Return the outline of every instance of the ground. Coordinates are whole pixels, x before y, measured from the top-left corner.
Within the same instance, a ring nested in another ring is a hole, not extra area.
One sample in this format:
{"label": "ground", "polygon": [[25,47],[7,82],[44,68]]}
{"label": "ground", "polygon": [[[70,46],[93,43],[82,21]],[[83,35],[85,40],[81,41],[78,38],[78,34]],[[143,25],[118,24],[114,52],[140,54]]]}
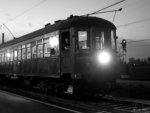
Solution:
{"label": "ground", "polygon": [[111,93],[112,95],[122,97],[134,98],[141,99],[150,99],[150,81],[139,81],[141,82],[137,81],[121,80],[117,80],[117,85],[116,89],[112,92]]}

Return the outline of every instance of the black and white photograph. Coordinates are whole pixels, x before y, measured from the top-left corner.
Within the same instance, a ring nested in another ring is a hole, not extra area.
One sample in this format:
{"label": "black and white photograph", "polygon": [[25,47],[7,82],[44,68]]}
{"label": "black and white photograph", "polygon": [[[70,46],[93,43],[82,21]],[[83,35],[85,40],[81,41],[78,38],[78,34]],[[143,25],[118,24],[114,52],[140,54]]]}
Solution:
{"label": "black and white photograph", "polygon": [[150,0],[0,0],[0,113],[150,113],[150,11]]}

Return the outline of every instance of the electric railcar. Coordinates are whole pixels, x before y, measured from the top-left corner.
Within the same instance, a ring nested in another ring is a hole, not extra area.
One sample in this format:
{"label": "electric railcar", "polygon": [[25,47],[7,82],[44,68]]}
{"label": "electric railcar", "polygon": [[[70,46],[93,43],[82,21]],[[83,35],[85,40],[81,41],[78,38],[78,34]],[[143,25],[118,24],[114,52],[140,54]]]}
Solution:
{"label": "electric railcar", "polygon": [[115,25],[108,21],[97,17],[93,17],[69,16],[66,20],[62,20],[56,21],[53,25],[47,24],[44,28],[15,39],[7,42],[0,45],[0,77],[1,83],[15,84],[22,85],[26,85],[36,87],[57,93],[65,93],[63,92],[74,94],[102,94],[106,93],[111,90],[115,82],[117,74],[117,60],[116,53],[117,49],[116,42],[116,29]]}

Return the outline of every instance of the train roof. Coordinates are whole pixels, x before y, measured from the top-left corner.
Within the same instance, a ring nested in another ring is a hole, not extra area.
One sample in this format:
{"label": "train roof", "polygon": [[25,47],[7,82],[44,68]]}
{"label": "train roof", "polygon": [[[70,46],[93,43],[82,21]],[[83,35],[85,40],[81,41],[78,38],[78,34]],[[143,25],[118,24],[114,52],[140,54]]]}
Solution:
{"label": "train roof", "polygon": [[5,43],[0,45],[0,48],[6,47],[12,45],[12,44],[16,44],[20,42],[28,40],[36,37],[41,36],[48,33],[58,30],[72,27],[94,27],[92,26],[96,27],[107,28],[116,29],[115,25],[112,23],[104,19],[96,17],[91,17],[75,16],[71,16],[65,20],[56,21],[55,24],[46,26],[43,28],[33,32],[17,38],[13,40],[6,42]]}

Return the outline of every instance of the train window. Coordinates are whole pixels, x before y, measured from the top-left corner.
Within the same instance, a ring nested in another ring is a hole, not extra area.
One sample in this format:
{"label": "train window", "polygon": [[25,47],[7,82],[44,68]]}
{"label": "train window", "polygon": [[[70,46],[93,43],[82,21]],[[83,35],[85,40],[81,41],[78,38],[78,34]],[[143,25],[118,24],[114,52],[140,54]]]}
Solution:
{"label": "train window", "polygon": [[2,62],[2,51],[0,51],[0,62]]}
{"label": "train window", "polygon": [[116,39],[115,41],[115,35],[114,30],[111,30],[111,45],[112,49],[115,49],[115,45],[116,41],[115,43]]}
{"label": "train window", "polygon": [[0,57],[1,63],[3,62],[2,59],[2,51],[0,52],[1,54],[1,59]]}
{"label": "train window", "polygon": [[7,56],[8,52],[7,54],[8,50],[5,50],[5,61],[8,62],[9,60],[9,58]]}
{"label": "train window", "polygon": [[3,57],[2,52],[1,50],[1,58],[0,56],[1,62],[3,62],[2,57]]}
{"label": "train window", "polygon": [[49,41],[51,49],[50,50],[51,55],[58,55],[59,53],[59,38],[58,34],[53,35],[55,36],[51,36]]}
{"label": "train window", "polygon": [[18,53],[17,48],[14,48],[14,60],[17,60]]}
{"label": "train window", "polygon": [[[2,61],[2,54],[0,54],[0,64]],[[1,52],[0,51],[0,53],[1,53]]]}
{"label": "train window", "polygon": [[8,61],[7,54],[7,50],[5,50],[5,61],[7,62]]}
{"label": "train window", "polygon": [[7,60],[6,54],[6,50],[4,50],[4,62],[8,61]]}
{"label": "train window", "polygon": [[[1,60],[2,56],[0,53],[0,64],[2,61]],[[1,50],[0,52],[1,54]]]}
{"label": "train window", "polygon": [[37,56],[38,58],[42,58],[43,56],[43,44],[42,40],[43,39],[37,41]]}
{"label": "train window", "polygon": [[7,63],[8,59],[7,54],[8,50],[5,50],[5,60]]}
{"label": "train window", "polygon": [[11,48],[10,53],[10,61],[13,61],[13,50]]}
{"label": "train window", "polygon": [[31,44],[32,52],[32,58],[36,58],[36,42],[32,42]]}
{"label": "train window", "polygon": [[23,60],[26,59],[26,50],[25,45],[22,45],[22,58]]}
{"label": "train window", "polygon": [[100,36],[97,36],[95,40],[96,40],[96,49],[102,49],[104,46],[104,32],[101,32]]}
{"label": "train window", "polygon": [[2,53],[2,62],[5,62],[5,55],[3,50]]}
{"label": "train window", "polygon": [[67,32],[62,32],[62,49],[63,51],[67,51],[70,50],[70,36],[69,31],[65,31]]}
{"label": "train window", "polygon": [[8,48],[6,52],[7,61],[10,61],[10,52]]}
{"label": "train window", "polygon": [[5,59],[4,57],[4,62],[8,62],[7,61],[6,53],[7,54],[5,49],[4,53]]}
{"label": "train window", "polygon": [[2,51],[0,51],[0,61],[2,64]]}
{"label": "train window", "polygon": [[2,51],[2,62],[4,62],[4,51]]}
{"label": "train window", "polygon": [[78,43],[79,49],[88,49],[87,40],[87,31],[78,31]]}
{"label": "train window", "polygon": [[27,59],[31,59],[31,44],[28,44],[26,45],[27,49]]}
{"label": "train window", "polygon": [[18,60],[21,60],[21,46],[18,46]]}
{"label": "train window", "polygon": [[50,49],[49,38],[45,38],[44,41],[44,57],[49,57],[50,55]]}
{"label": "train window", "polygon": [[7,62],[7,55],[6,57],[7,54],[5,49],[4,53],[5,59],[4,57],[4,62]]}
{"label": "train window", "polygon": [[0,64],[2,61],[2,51],[0,49]]}
{"label": "train window", "polygon": [[1,50],[1,55],[0,60],[1,58],[1,64],[3,62],[2,58],[3,54],[2,56],[2,52]]}
{"label": "train window", "polygon": [[4,62],[3,58],[4,56],[3,55],[3,51],[1,51],[1,58],[2,56],[1,61]]}
{"label": "train window", "polygon": [[1,50],[1,62],[3,62],[3,54]]}

